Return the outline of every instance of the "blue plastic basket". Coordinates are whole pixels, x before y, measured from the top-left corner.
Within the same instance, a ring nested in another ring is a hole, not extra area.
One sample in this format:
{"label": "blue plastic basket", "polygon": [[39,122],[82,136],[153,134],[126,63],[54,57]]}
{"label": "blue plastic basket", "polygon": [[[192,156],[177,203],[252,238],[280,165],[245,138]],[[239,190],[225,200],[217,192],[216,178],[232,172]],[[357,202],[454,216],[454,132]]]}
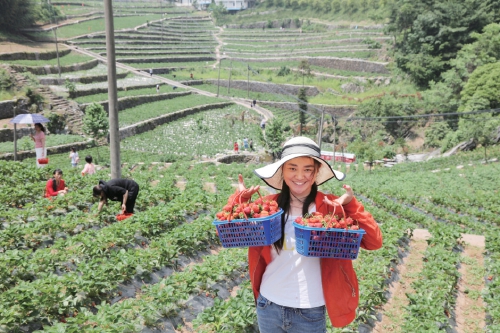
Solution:
{"label": "blue plastic basket", "polygon": [[357,258],[362,238],[365,233],[363,229],[357,230],[333,229],[319,228],[315,228],[303,226],[294,222],[296,241],[296,249],[299,254],[310,257],[345,259],[353,260]]}
{"label": "blue plastic basket", "polygon": [[229,221],[231,222],[216,220],[212,223],[216,226],[219,237],[223,247],[227,248],[261,246],[270,245],[281,238],[281,216],[284,210],[280,209],[277,213],[266,217],[258,218],[251,218],[247,220],[241,219]]}

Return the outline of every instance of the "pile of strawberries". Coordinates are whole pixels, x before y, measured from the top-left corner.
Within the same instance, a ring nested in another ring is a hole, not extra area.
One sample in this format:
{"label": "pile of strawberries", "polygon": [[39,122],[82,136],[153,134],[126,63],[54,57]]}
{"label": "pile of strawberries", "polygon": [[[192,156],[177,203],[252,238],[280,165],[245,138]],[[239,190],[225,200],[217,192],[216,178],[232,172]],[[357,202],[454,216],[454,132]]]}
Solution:
{"label": "pile of strawberries", "polygon": [[130,213],[126,212],[124,214],[120,214],[116,215],[116,219],[119,221],[122,221],[134,215],[132,214],[134,213]]}
{"label": "pile of strawberries", "polygon": [[359,230],[359,226],[356,221],[349,217],[341,217],[337,215],[333,215],[329,214],[325,215],[319,212],[314,212],[310,214],[307,214],[303,217],[299,217],[294,221],[298,224],[309,227],[318,228],[325,228],[330,229],[330,228],[350,230]]}
{"label": "pile of strawberries", "polygon": [[274,200],[264,200],[261,198],[259,198],[253,202],[236,204],[234,205],[228,204],[224,206],[222,211],[218,212],[216,215],[217,220],[222,221],[227,221],[239,219],[258,218],[266,217],[274,214],[278,212],[279,208],[277,202]]}

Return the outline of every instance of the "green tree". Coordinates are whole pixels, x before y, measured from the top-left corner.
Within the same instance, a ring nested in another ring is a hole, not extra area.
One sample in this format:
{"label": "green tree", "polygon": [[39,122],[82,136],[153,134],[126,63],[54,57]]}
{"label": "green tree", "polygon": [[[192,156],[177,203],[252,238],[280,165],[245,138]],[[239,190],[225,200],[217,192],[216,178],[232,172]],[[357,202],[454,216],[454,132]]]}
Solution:
{"label": "green tree", "polygon": [[500,107],[500,62],[497,62],[484,65],[479,67],[473,72],[463,90],[461,93],[462,96],[461,101],[462,106],[458,111],[470,111],[484,109],[492,109]]}
{"label": "green tree", "polygon": [[26,28],[30,26],[35,22],[36,16],[36,7],[31,0],[2,0],[0,3],[0,30],[15,32],[22,28]]}
{"label": "green tree", "polygon": [[[84,133],[93,138],[96,142],[103,138],[107,136],[109,127],[109,123],[108,116],[104,109],[101,105],[96,103],[91,103],[85,110],[85,115],[83,119],[83,129]],[[99,159],[99,150],[97,150]]]}
{"label": "green tree", "polygon": [[283,120],[279,117],[275,117],[269,121],[266,125],[265,136],[266,145],[268,149],[268,151],[272,154],[273,158],[277,157],[282,148],[282,144],[285,140],[286,136],[285,136]]}
{"label": "green tree", "polygon": [[315,75],[311,73],[311,68],[309,63],[308,60],[301,60],[298,66],[299,72],[301,73],[303,81],[303,87],[304,85],[304,77],[312,77]]}
{"label": "green tree", "polygon": [[301,136],[303,133],[303,127],[305,126],[306,122],[306,113],[308,109],[308,104],[307,106],[308,101],[305,88],[302,88],[299,90],[298,99],[299,117],[300,131],[299,131]]}
{"label": "green tree", "polygon": [[406,73],[421,87],[427,87],[431,81],[439,81],[441,74],[450,68],[450,60],[455,58],[459,50],[465,45],[473,41],[472,32],[479,32],[487,25],[494,22],[500,11],[500,3],[496,0],[480,0],[458,1],[439,0],[429,1],[397,0],[391,5],[387,31],[394,34],[396,41],[396,49],[395,58],[397,66]]}

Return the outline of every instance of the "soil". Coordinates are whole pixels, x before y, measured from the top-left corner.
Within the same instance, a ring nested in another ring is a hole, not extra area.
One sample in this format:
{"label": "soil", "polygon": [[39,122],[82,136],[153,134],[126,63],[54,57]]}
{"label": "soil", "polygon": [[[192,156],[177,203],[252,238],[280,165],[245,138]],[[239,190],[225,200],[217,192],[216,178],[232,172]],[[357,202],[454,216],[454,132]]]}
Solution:
{"label": "soil", "polygon": [[25,52],[45,52],[49,51],[56,50],[55,43],[44,43],[32,42],[28,44],[21,44],[13,42],[3,41],[0,44],[0,54],[8,53]]}
{"label": "soil", "polygon": [[[463,234],[464,247],[462,257],[462,262],[459,271],[461,277],[458,286],[458,294],[455,309],[456,333],[475,333],[484,332],[485,326],[485,304],[481,296],[481,292],[485,288],[484,279],[485,274],[483,253],[485,246],[484,236]],[[427,230],[415,229],[410,244],[410,253],[399,267],[399,280],[389,287],[390,299],[382,308],[382,320],[375,325],[373,333],[394,332],[403,333],[401,328],[406,310],[403,308],[409,304],[405,294],[415,292],[410,286],[423,266],[423,258],[427,245],[426,240],[431,237]]]}
{"label": "soil", "polygon": [[387,303],[383,307],[382,316],[382,321],[377,323],[373,330],[374,333],[397,332],[402,332],[401,328],[404,318],[405,311],[404,307],[408,305],[408,301],[405,294],[414,292],[411,286],[416,277],[416,274],[422,270],[424,253],[427,247],[426,239],[432,237],[427,230],[419,229],[415,229],[410,244],[410,252],[399,269],[399,273],[400,279],[391,286],[389,290],[391,297]]}

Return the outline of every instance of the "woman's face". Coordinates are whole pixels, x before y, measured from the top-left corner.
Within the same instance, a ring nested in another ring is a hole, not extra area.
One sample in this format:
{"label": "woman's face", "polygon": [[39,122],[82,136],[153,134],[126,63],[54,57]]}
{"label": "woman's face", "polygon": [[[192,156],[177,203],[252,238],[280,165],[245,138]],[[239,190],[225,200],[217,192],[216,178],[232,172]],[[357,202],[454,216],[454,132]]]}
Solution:
{"label": "woman's face", "polygon": [[307,196],[310,192],[312,186],[316,179],[317,172],[313,158],[307,157],[298,157],[284,163],[283,167],[282,165],[283,179],[290,189],[291,193],[297,197],[301,198]]}
{"label": "woman's face", "polygon": [[56,173],[55,172],[54,177],[56,180],[56,181],[60,181],[62,178],[62,174],[60,173]]}
{"label": "woman's face", "polygon": [[34,125],[35,131],[39,132],[37,131],[41,131],[41,129],[39,125],[35,125],[35,127]]}

